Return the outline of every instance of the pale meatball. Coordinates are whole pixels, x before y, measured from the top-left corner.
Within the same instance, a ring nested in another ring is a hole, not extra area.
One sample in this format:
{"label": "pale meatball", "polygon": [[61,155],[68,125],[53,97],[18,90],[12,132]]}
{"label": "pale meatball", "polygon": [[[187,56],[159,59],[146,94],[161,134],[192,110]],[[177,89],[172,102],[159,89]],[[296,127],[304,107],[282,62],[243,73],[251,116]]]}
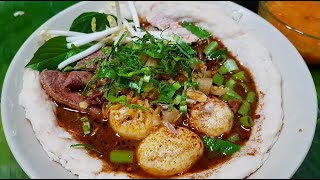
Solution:
{"label": "pale meatball", "polygon": [[119,105],[114,105],[110,107],[109,112],[108,120],[110,125],[112,129],[122,137],[126,139],[135,140],[140,140],[148,136],[152,129],[155,121],[160,121],[160,115],[154,113],[154,109],[150,108],[146,111],[144,111],[140,109],[133,109],[123,105],[117,104]]}
{"label": "pale meatball", "polygon": [[138,162],[142,169],[152,175],[160,177],[174,175],[185,172],[192,167],[195,162],[200,159],[203,154],[204,146],[202,141],[199,136],[190,130],[182,127],[177,127],[178,134],[173,134],[175,133],[169,131],[166,127],[161,127],[156,131],[152,133],[146,138],[141,142],[137,150],[137,158]]}
{"label": "pale meatball", "polygon": [[203,133],[209,136],[214,137],[220,136],[222,134],[227,133],[232,129],[233,123],[233,117],[234,117],[233,113],[227,104],[221,100],[215,97],[211,97],[213,98],[208,98],[206,102],[202,103],[198,103],[194,105],[190,108],[189,126],[190,126]]}

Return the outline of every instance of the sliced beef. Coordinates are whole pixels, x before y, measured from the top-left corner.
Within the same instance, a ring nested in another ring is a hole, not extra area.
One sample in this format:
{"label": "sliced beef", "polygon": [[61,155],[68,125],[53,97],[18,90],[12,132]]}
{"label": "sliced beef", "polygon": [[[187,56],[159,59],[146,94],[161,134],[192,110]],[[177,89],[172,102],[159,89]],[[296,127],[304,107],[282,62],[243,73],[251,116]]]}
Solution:
{"label": "sliced beef", "polygon": [[76,91],[83,90],[86,85],[90,80],[92,78],[92,74],[88,72],[84,71],[73,71],[69,73],[63,85],[65,88],[71,91]]}
{"label": "sliced beef", "polygon": [[104,97],[104,93],[106,92],[102,91],[94,91],[90,94],[89,94],[86,101],[87,101],[89,105],[98,106],[102,106],[105,101],[106,103],[106,99]]}
{"label": "sliced beef", "polygon": [[[101,108],[90,106],[86,109],[85,110],[80,108],[79,103],[85,100],[78,91],[70,91],[70,89],[64,87],[63,85],[66,81],[67,80],[70,73],[65,73],[57,71],[49,70],[45,70],[40,73],[40,81],[43,88],[49,96],[59,103],[66,105],[71,108],[79,111],[88,113],[94,117],[96,118],[100,118],[101,116]],[[76,73],[81,73],[79,72],[73,72]],[[77,76],[78,77],[81,75]]]}
{"label": "sliced beef", "polygon": [[76,68],[86,69],[92,71],[96,71],[94,70],[98,69],[99,65],[97,61],[96,62],[96,58],[103,58],[104,56],[102,50],[99,50],[94,53],[86,57],[78,62],[75,67]]}

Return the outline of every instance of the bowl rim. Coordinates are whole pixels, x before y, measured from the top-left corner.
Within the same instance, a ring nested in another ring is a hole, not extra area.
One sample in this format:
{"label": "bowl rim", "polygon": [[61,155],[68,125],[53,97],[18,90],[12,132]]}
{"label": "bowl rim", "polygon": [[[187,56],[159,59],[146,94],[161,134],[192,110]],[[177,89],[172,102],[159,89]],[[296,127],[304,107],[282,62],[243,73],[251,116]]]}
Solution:
{"label": "bowl rim", "polygon": [[[288,29],[293,31],[294,32],[307,37],[310,38],[318,40],[320,40],[320,37],[315,36],[301,31],[296,28],[295,28],[290,25],[289,25],[278,18],[272,13],[266,5],[269,2],[267,1],[259,1],[259,7],[258,5],[259,12],[261,8],[263,8],[269,16],[270,16],[278,22],[283,25]],[[260,11],[259,14],[260,16]]]}

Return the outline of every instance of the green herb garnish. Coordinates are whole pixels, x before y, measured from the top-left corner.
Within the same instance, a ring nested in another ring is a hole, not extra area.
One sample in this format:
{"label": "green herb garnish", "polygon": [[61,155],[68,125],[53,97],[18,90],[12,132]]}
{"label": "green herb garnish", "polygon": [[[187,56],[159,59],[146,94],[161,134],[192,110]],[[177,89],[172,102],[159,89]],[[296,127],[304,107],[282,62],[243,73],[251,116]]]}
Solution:
{"label": "green herb garnish", "polygon": [[91,46],[89,44],[79,47],[77,47],[73,46],[71,50],[67,48],[67,44],[66,37],[60,36],[58,36],[50,39],[36,51],[33,57],[30,61],[25,67],[30,68],[38,71],[42,71],[45,69],[52,70],[56,70],[61,62],[72,56],[81,52]]}
{"label": "green herb garnish", "polygon": [[82,124],[83,132],[85,135],[90,134],[90,123],[88,118],[86,117],[82,117],[80,120],[82,121],[83,125]]}
{"label": "green herb garnish", "polygon": [[183,22],[182,26],[184,27],[192,33],[201,39],[206,39],[210,38],[211,34],[207,31],[199,27],[192,24],[193,23],[188,22],[184,21],[186,22]]}
{"label": "green herb garnish", "polygon": [[211,138],[207,136],[204,136],[203,139],[203,141],[205,145],[207,151],[210,152],[215,152],[219,151],[220,152],[225,156],[229,156],[240,150],[240,146],[232,143],[233,142],[226,141],[219,139]]}
{"label": "green herb garnish", "polygon": [[72,148],[86,148],[97,153],[102,154],[104,154],[98,150],[91,145],[83,144],[73,144],[69,147]]}

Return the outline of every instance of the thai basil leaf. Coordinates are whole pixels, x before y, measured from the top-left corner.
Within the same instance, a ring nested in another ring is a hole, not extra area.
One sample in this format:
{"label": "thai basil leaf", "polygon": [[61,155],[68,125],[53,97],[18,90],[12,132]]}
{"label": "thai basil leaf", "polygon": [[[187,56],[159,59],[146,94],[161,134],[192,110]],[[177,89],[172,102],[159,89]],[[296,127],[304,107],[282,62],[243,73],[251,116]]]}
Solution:
{"label": "thai basil leaf", "polygon": [[[106,29],[106,27],[110,27],[110,24],[107,18],[110,14],[106,14],[97,12],[85,12],[76,18],[73,22],[70,28],[70,31],[73,31],[87,33],[92,33],[93,31],[92,32],[91,22],[94,17],[96,20],[96,31],[102,31]],[[111,15],[111,16],[117,20],[117,18],[113,15]]]}
{"label": "thai basil leaf", "polygon": [[199,27],[192,24],[193,23],[188,22],[184,21],[186,22],[183,22],[182,26],[192,33],[193,34],[200,38],[201,39],[206,39],[210,38],[211,34],[207,31]]}
{"label": "thai basil leaf", "polygon": [[89,44],[79,47],[74,47],[71,49],[67,49],[67,44],[66,37],[61,36],[52,38],[40,47],[36,52],[33,57],[30,61],[25,67],[30,68],[39,71],[43,71],[44,69],[55,70],[56,70],[59,64],[66,59],[72,56],[81,52],[86,49],[91,45]]}

